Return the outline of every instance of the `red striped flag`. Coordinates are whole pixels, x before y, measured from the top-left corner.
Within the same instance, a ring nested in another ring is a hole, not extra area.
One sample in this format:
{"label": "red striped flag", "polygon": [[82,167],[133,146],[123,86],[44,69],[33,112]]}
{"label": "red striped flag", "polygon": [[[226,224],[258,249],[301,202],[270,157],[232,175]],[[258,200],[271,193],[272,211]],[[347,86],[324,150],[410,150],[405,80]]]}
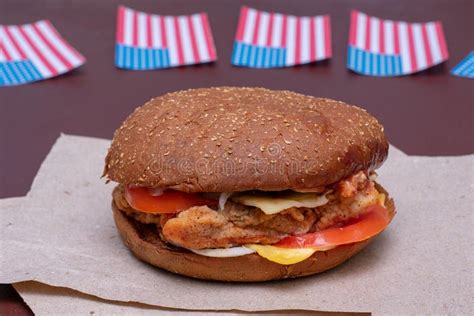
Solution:
{"label": "red striped flag", "polygon": [[85,62],[85,58],[70,45],[65,41],[50,22],[46,20],[42,20],[31,24],[19,25],[0,25],[0,86],[24,84],[30,82],[49,78],[60,75],[80,66]]}
{"label": "red striped flag", "polygon": [[116,66],[120,68],[139,70],[156,69],[211,62],[217,59],[215,47],[207,15],[202,13],[185,16],[165,16],[150,14],[133,10],[123,6],[118,7],[116,42]]}
{"label": "red striped flag", "polygon": [[261,11],[243,6],[241,11],[233,49],[232,64],[242,66],[261,68],[283,67],[309,63],[330,58],[332,54],[331,49],[331,38],[330,19],[329,15],[319,16],[297,16]]}
{"label": "red striped flag", "polygon": [[352,11],[349,35],[348,68],[362,74],[380,76],[393,76],[410,74],[421,71],[446,61],[449,57],[442,25],[440,21],[424,23],[409,23],[401,21],[384,20],[356,11]]}

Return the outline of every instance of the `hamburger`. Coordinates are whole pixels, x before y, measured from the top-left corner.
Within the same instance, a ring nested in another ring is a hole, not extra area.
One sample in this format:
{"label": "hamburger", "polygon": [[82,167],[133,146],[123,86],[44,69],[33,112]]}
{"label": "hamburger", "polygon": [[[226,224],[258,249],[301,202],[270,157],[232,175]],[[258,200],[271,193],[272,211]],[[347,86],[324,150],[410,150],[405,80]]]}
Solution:
{"label": "hamburger", "polygon": [[394,203],[385,190],[377,183],[375,170],[384,162],[388,153],[388,144],[379,122],[364,110],[340,101],[303,95],[288,91],[276,91],[260,88],[217,87],[173,92],[153,99],[135,110],[115,133],[105,161],[104,177],[119,184],[113,190],[112,207],[115,224],[125,243],[136,257],[157,267],[179,274],[201,279],[225,281],[263,281],[304,276],[321,272],[339,265],[356,254],[387,227],[395,214]]}

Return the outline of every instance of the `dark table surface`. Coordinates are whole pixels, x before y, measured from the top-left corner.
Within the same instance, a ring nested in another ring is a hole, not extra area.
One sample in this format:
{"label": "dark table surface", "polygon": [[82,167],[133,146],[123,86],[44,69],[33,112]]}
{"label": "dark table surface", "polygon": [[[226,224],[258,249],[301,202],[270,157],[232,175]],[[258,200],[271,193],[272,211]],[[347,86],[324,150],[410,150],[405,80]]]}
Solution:
{"label": "dark table surface", "polygon": [[[452,155],[474,153],[473,122],[474,90],[473,81],[449,75],[449,70],[474,48],[474,19],[474,0],[387,0],[382,2],[375,0],[354,1],[344,0],[297,1],[253,0],[244,1],[204,0],[199,1],[181,0],[98,1],[94,0],[70,1],[48,0],[0,0],[0,24],[19,24],[49,18],[63,36],[87,58],[87,63],[79,69],[58,78],[28,85],[0,89],[0,198],[25,195],[42,161],[61,132],[65,133],[110,138],[114,130],[133,109],[153,97],[170,91],[189,88],[226,85],[247,86],[261,86],[276,89],[288,89],[307,94],[338,99],[364,107],[383,123],[390,142],[409,154],[424,155]],[[146,72],[120,71],[113,65],[116,9],[120,3],[139,10],[163,14],[188,14],[203,11],[208,12],[219,60],[213,64]],[[357,9],[369,14],[385,18],[415,22],[441,20],[444,26],[450,57],[448,62],[420,74],[399,78],[377,78],[358,76],[345,68],[350,9]],[[245,69],[231,66],[230,59],[239,10],[242,4],[261,9],[297,15],[331,14],[334,57],[330,61],[293,68],[269,70]],[[32,313],[8,284],[0,287],[0,315]]]}

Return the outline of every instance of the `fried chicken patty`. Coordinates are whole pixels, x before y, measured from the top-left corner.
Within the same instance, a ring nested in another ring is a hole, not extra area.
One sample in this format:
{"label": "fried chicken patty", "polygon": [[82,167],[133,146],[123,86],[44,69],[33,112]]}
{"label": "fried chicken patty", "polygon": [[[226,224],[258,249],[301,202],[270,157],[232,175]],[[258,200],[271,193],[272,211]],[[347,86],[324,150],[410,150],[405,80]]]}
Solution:
{"label": "fried chicken patty", "polygon": [[331,193],[326,195],[330,202],[322,206],[314,208],[298,208],[294,207],[269,216],[256,207],[242,205],[229,199],[226,203],[224,209],[219,211],[206,206],[198,206],[190,208],[177,214],[151,214],[138,211],[131,208],[124,196],[124,187],[120,185],[116,187],[113,193],[113,199],[118,208],[136,220],[146,224],[155,224],[163,239],[172,244],[190,249],[223,248],[246,244],[274,244],[286,236],[302,234],[321,230],[357,216],[369,206],[377,203],[379,194],[366,172],[359,172],[348,178],[341,181],[334,186]]}

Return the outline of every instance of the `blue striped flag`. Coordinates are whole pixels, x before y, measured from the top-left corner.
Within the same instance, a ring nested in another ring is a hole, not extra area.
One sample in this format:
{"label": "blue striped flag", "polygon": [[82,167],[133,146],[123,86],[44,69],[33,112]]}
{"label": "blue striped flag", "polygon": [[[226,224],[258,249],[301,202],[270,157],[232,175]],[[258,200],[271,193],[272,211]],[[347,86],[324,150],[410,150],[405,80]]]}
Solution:
{"label": "blue striped flag", "polygon": [[238,27],[235,38],[231,62],[233,65],[246,67],[261,68],[286,67],[313,62],[330,58],[332,54],[331,49],[331,43],[330,20],[329,16],[311,16],[302,17],[261,11],[243,6],[241,10]]}
{"label": "blue striped flag", "polygon": [[471,52],[471,53],[467,55],[464,59],[451,70],[451,74],[455,76],[470,78],[474,78],[474,51]]}
{"label": "blue striped flag", "polygon": [[441,63],[448,59],[448,52],[441,22],[415,23],[409,23],[401,21],[383,20],[354,10],[351,15],[347,61],[347,67],[356,73],[373,76],[396,76],[405,75],[421,71]]}
{"label": "blue striped flag", "polygon": [[148,70],[211,62],[217,59],[214,43],[207,15],[203,13],[186,16],[166,16],[154,15],[136,11],[121,5],[118,9],[115,59],[115,63],[118,68],[136,70]]}
{"label": "blue striped flag", "polygon": [[46,20],[42,20],[31,24],[19,25],[0,25],[0,86],[11,86],[24,84],[57,76],[80,66],[85,62],[85,58],[64,40],[50,22]]}

